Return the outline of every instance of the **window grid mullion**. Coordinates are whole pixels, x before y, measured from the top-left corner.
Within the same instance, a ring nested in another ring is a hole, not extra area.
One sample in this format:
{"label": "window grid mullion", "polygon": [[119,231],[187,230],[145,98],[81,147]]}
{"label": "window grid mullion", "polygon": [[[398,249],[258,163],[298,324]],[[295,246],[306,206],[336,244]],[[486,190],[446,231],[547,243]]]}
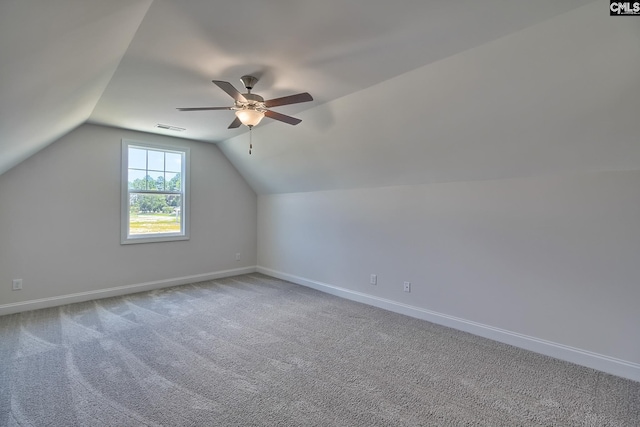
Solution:
{"label": "window grid mullion", "polygon": [[147,178],[149,175],[148,168],[149,170],[149,158],[148,160],[149,154],[149,150],[145,150],[145,179],[144,177],[145,185],[145,190],[149,190],[148,186],[148,182]]}
{"label": "window grid mullion", "polygon": [[136,190],[130,189],[128,194],[155,194],[176,195],[182,195],[183,193],[184,192],[178,191],[171,191],[143,190]]}

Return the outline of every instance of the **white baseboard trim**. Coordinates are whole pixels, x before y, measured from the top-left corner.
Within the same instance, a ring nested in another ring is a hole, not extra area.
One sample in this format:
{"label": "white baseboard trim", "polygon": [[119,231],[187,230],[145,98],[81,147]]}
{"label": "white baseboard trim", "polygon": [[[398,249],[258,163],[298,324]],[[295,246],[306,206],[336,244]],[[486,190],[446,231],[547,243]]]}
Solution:
{"label": "white baseboard trim", "polygon": [[422,308],[375,296],[342,288],[263,267],[257,266],[256,271],[263,274],[291,282],[344,298],[424,320],[470,333],[493,340],[580,365],[635,381],[640,381],[640,364],[545,340],[475,322]]}
{"label": "white baseboard trim", "polygon": [[73,303],[123,295],[146,291],[216,279],[257,272],[255,266],[233,269],[168,279],[115,287],[92,291],[83,292],[13,303],[5,304],[0,305],[0,316],[3,315],[38,309],[53,307]]}

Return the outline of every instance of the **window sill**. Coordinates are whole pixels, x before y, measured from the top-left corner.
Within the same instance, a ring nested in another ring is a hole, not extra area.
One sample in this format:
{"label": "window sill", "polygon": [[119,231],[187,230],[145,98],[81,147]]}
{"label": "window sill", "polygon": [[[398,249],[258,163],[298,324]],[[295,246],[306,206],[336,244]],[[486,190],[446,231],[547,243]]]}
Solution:
{"label": "window sill", "polygon": [[124,245],[131,244],[154,243],[162,242],[179,241],[189,240],[190,239],[188,235],[179,235],[163,234],[158,235],[150,236],[131,236],[121,239],[121,244]]}

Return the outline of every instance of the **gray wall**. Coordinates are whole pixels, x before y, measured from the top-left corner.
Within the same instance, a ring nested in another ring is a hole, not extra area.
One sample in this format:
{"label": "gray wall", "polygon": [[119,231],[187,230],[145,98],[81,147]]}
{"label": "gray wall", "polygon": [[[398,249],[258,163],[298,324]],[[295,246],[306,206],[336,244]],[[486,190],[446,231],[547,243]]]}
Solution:
{"label": "gray wall", "polygon": [[[256,266],[256,195],[215,145],[94,125],[83,125],[4,174],[0,177],[0,305],[88,292],[100,297],[101,290],[153,282],[170,283],[165,281],[201,275],[204,279],[213,273]],[[140,141],[157,142],[191,147],[191,240],[185,241],[128,245],[120,245],[120,155],[122,138]],[[11,280],[22,277],[24,290],[11,291]],[[242,254],[241,262],[234,259],[237,252]]]}
{"label": "gray wall", "polygon": [[[544,177],[268,195],[258,196],[258,261],[261,271],[368,303],[428,319],[614,373],[640,379],[640,341],[636,340],[639,322],[640,278],[640,171],[600,172]],[[412,293],[403,293],[403,280],[412,282]],[[378,274],[378,285],[369,285],[369,275]],[[622,367],[615,358],[632,363]]]}

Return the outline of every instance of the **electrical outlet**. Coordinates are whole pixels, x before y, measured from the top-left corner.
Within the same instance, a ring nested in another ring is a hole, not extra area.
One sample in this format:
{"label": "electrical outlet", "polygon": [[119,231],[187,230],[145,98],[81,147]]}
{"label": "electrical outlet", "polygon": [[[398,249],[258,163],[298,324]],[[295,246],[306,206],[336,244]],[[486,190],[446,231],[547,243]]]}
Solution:
{"label": "electrical outlet", "polygon": [[21,290],[22,288],[23,283],[22,279],[14,279],[12,282],[12,290]]}
{"label": "electrical outlet", "polygon": [[405,281],[404,284],[404,292],[408,292],[407,293],[411,292],[411,283],[407,281]]}
{"label": "electrical outlet", "polygon": [[377,275],[373,274],[371,274],[370,279],[370,284],[373,285],[377,285]]}
{"label": "electrical outlet", "polygon": [[236,261],[240,261],[241,257],[241,254],[240,253],[236,253],[235,255],[235,259]]}

